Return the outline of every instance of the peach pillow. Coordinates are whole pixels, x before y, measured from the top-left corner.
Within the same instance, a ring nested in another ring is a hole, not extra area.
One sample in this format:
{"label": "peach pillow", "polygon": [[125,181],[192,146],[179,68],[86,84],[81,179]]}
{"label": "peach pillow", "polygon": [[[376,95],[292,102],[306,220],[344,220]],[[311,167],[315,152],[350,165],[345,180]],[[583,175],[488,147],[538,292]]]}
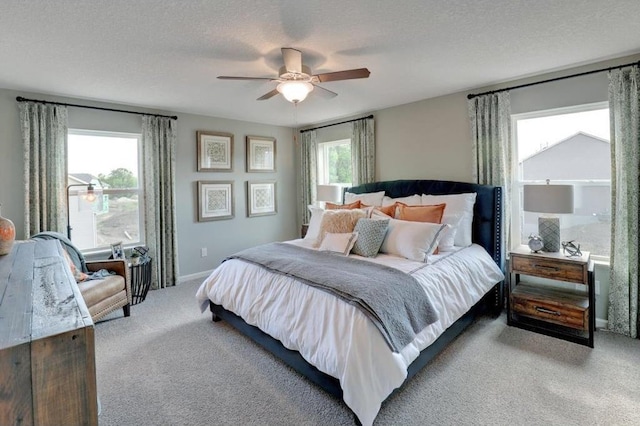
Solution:
{"label": "peach pillow", "polygon": [[403,220],[417,222],[441,223],[443,214],[447,203],[444,203],[435,205],[417,206],[408,206],[402,203],[397,203],[398,207],[398,219]]}
{"label": "peach pillow", "polygon": [[327,210],[348,209],[357,209],[361,208],[361,202],[360,200],[356,200],[355,202],[348,204],[343,204],[343,205],[326,202],[325,209]]}
{"label": "peach pillow", "polygon": [[[395,202],[394,204],[386,206],[373,206],[373,209],[378,211],[392,218],[396,217],[395,216],[396,204]],[[362,208],[371,207],[363,204],[361,206]]]}

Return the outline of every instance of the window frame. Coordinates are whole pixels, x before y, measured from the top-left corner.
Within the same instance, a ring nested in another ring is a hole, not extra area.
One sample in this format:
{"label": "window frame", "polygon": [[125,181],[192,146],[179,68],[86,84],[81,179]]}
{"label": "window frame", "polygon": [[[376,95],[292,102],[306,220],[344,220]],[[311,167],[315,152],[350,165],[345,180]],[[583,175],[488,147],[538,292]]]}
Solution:
{"label": "window frame", "polygon": [[[111,131],[84,129],[68,128],[67,133],[67,137],[71,135],[84,136],[122,138],[135,139],[137,148],[137,166],[138,170],[137,177],[138,188],[133,188],[101,189],[103,195],[115,195],[136,194],[138,197],[138,209],[139,241],[127,242],[123,242],[123,248],[132,248],[138,246],[145,246],[144,219],[144,208],[143,204],[144,196],[143,168],[142,155],[142,134],[138,133]],[[111,245],[79,250],[85,255],[89,256],[98,254],[111,253]],[[67,147],[67,163],[69,158],[69,151]]]}
{"label": "window frame", "polygon": [[[511,226],[510,233],[512,246],[519,245],[520,238],[522,230],[523,220],[521,213],[523,210],[523,201],[522,197],[524,181],[522,168],[518,159],[518,139],[517,124],[519,120],[556,116],[566,114],[592,111],[610,108],[608,101],[597,102],[521,113],[511,115],[511,136],[512,160],[511,169],[512,173],[511,184]],[[565,180],[559,181],[555,180],[554,183],[559,183],[571,185],[578,187],[582,185],[601,186],[608,184],[610,188],[613,182],[600,179],[595,179],[591,180]],[[591,253],[591,260],[604,264],[608,264],[610,260],[609,256],[602,255]],[[546,180],[528,180],[525,184],[545,184]]]}

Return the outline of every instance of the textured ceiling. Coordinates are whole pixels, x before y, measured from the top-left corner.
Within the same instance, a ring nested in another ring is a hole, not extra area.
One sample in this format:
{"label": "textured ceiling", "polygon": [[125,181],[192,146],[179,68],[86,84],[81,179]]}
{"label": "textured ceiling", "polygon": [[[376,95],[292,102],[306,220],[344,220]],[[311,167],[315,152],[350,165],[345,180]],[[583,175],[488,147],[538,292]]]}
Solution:
{"label": "textured ceiling", "polygon": [[[13,89],[280,125],[293,126],[321,122],[545,72],[640,52],[640,0],[395,0],[329,0],[317,1],[223,0],[201,1],[179,0],[55,0],[0,0],[0,88]],[[255,99],[276,87],[270,81],[226,81],[215,79],[219,75],[274,77],[282,64],[280,47],[292,47],[303,51],[303,61],[316,73],[367,67],[371,72],[370,78],[322,84],[339,95],[329,100],[314,91],[296,108],[279,96],[261,102]]]}

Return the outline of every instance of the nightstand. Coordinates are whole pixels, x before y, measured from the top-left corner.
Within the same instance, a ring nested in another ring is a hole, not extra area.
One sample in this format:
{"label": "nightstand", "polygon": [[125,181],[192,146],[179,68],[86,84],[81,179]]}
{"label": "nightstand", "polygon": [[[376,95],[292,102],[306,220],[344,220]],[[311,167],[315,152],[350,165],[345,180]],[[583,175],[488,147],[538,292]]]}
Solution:
{"label": "nightstand", "polygon": [[[593,272],[593,266],[588,252],[583,252],[582,256],[567,257],[560,253],[533,253],[524,245],[510,252],[507,316],[508,325],[517,327],[593,347],[595,326],[595,294]],[[579,288],[575,290],[536,283],[530,279],[520,279],[520,275],[577,284]]]}

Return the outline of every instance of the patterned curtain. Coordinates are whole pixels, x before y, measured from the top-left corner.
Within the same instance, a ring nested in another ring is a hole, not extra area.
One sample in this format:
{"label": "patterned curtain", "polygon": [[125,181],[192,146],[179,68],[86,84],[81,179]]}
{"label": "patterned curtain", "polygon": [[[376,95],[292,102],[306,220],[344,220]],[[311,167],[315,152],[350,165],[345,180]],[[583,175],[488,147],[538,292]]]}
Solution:
{"label": "patterned curtain", "polygon": [[67,202],[66,198],[67,172],[67,140],[68,116],[67,107],[63,106],[24,101],[19,103],[21,129],[24,146],[24,159],[25,171],[24,175],[25,193],[25,239],[43,231],[53,231],[66,233],[67,217],[66,210]]}
{"label": "patterned curtain", "polygon": [[373,118],[366,118],[357,120],[352,123],[351,154],[352,156],[353,186],[372,182],[375,180],[375,123]]}
{"label": "patterned curtain", "polygon": [[512,173],[513,168],[512,161],[511,125],[510,98],[508,92],[504,91],[498,93],[483,95],[469,100],[468,106],[473,142],[473,158],[474,162],[473,177],[477,183],[503,187],[503,204],[502,208],[503,226],[501,231],[502,251],[511,247],[510,236],[510,208],[504,206],[510,206]]}
{"label": "patterned curtain", "polygon": [[639,264],[639,248],[640,244],[638,223],[640,216],[639,192],[640,188],[640,93],[639,89],[640,75],[639,66],[635,66],[611,71],[609,75],[609,97],[611,132],[612,177],[611,181],[612,201],[612,216],[608,326],[610,330],[635,338],[639,337],[638,332],[640,320],[640,313],[638,309],[640,293]]}
{"label": "patterned curtain", "polygon": [[154,259],[152,275],[152,288],[156,289],[176,285],[178,281],[178,269],[175,204],[175,148],[177,137],[177,120],[169,118],[150,116],[144,116],[142,130],[143,181],[145,196],[144,204],[145,220],[145,240]]}
{"label": "patterned curtain", "polygon": [[317,149],[316,130],[300,132],[301,171],[301,201],[302,221],[303,225],[309,223],[311,214],[308,209],[308,205],[316,203],[317,171]]}

